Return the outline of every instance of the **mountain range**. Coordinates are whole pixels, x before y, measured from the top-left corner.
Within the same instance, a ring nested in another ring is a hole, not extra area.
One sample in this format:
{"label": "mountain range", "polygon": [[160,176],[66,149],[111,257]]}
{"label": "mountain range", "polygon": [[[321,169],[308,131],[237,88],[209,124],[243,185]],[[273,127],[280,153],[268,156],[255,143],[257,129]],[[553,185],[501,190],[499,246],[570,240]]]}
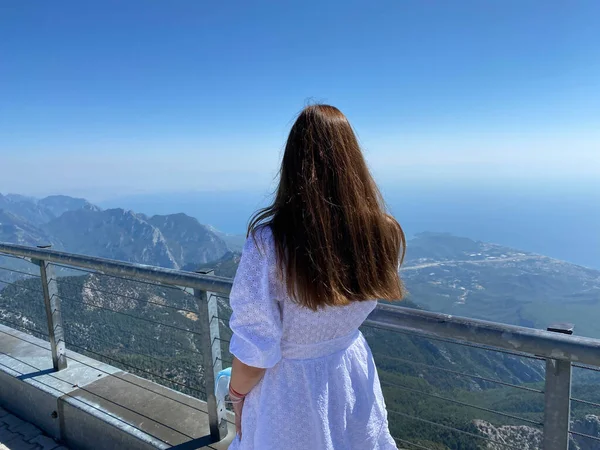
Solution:
{"label": "mountain range", "polygon": [[177,269],[191,263],[203,263],[220,258],[230,250],[224,240],[208,227],[201,224],[195,219],[184,214],[149,217],[145,215],[121,209],[104,210],[84,200],[65,196],[54,196],[38,199],[11,194],[0,195],[0,241],[34,246],[51,245],[55,249],[94,256]]}
{"label": "mountain range", "polygon": [[[573,322],[576,334],[600,338],[600,330],[594,318],[600,314],[600,271],[575,265],[541,255],[442,233],[425,233],[417,235],[408,241],[406,259],[400,272],[408,290],[410,300],[421,307],[441,312],[545,329],[554,322]],[[0,196],[0,241],[36,246],[49,244],[60,250],[170,268],[191,270],[213,266],[219,275],[233,277],[237,268],[244,237],[225,234],[183,213],[151,216],[122,209],[102,209],[83,199],[57,195],[39,199],[12,194]],[[11,281],[15,274],[1,274]]]}

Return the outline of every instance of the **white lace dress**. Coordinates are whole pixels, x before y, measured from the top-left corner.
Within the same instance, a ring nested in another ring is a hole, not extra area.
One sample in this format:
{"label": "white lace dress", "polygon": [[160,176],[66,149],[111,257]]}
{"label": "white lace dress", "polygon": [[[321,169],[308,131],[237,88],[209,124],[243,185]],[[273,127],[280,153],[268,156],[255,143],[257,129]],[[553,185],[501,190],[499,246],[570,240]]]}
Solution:
{"label": "white lace dress", "polygon": [[279,283],[272,236],[269,228],[264,227],[257,234],[257,246],[251,236],[246,242],[230,296],[230,301],[233,312],[230,323],[233,334],[230,345],[230,352],[247,365],[268,369],[263,378],[247,397],[242,412],[242,440],[237,435],[228,449],[243,450],[346,450],[397,449],[389,432],[386,410],[377,373],[370,349],[358,328],[376,305],[375,301],[356,302],[344,307],[332,307],[316,312],[293,303],[285,293],[285,287]]}

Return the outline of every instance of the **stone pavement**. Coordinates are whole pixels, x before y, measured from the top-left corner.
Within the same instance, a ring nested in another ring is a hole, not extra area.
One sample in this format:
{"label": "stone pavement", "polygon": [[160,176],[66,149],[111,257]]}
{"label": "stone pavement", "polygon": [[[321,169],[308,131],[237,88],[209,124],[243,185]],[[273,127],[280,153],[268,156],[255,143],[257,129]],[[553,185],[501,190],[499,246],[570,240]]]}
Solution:
{"label": "stone pavement", "polygon": [[33,425],[22,420],[0,407],[0,450],[69,450],[41,432],[42,431]]}

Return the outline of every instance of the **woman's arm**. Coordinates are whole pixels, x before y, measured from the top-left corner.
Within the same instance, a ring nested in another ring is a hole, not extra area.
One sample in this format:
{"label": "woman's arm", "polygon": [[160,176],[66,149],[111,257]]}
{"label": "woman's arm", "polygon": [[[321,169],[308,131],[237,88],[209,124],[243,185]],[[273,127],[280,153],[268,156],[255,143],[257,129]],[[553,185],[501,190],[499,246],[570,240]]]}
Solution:
{"label": "woman's arm", "polygon": [[[249,366],[240,361],[237,357],[233,358],[230,385],[230,396],[234,395],[232,391],[236,394],[232,399],[232,405],[234,409],[236,432],[241,440],[242,436],[241,421],[245,396],[257,385],[264,375],[266,369]],[[242,397],[237,397],[238,393]]]}
{"label": "woman's arm", "polygon": [[232,365],[232,369],[230,383],[231,387],[237,392],[244,395],[251,391],[262,378],[266,370],[266,369],[249,366],[245,364],[238,359],[234,357]]}
{"label": "woman's arm", "polygon": [[270,270],[275,263],[273,250],[270,236],[262,232],[257,238],[263,245],[262,251],[259,250],[253,237],[249,237],[246,242],[230,295],[230,303],[232,314],[229,322],[232,333],[230,344],[230,352],[234,357],[230,382],[230,399],[235,412],[236,429],[241,439],[241,419],[243,412],[244,398],[262,379],[267,368],[274,367],[281,359],[282,314],[279,303],[271,291]]}

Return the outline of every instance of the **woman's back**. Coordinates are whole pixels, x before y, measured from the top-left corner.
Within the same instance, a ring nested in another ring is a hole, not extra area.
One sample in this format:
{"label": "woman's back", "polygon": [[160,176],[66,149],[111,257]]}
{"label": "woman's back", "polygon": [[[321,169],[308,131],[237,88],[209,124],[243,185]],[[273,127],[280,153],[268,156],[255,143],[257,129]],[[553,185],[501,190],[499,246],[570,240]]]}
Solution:
{"label": "woman's back", "polygon": [[387,416],[381,390],[370,350],[358,328],[376,305],[375,301],[350,302],[347,306],[326,306],[315,311],[299,304],[288,296],[286,287],[278,274],[272,234],[268,227],[261,227],[254,237],[248,238],[230,296],[233,312],[230,323],[233,334],[229,350],[247,366],[268,368],[263,378],[248,395],[245,401],[242,419],[243,438],[234,440],[230,449],[264,450],[287,449],[310,450],[364,450],[369,449],[388,450],[397,448],[387,429]]}
{"label": "woman's back", "polygon": [[345,336],[357,330],[376,305],[376,301],[351,302],[344,306],[324,306],[316,310],[310,309],[300,304],[289,296],[287,287],[282,279],[278,276],[279,270],[272,233],[269,226],[263,226],[257,232],[254,238],[258,247],[259,252],[247,251],[247,258],[258,258],[249,264],[259,265],[263,257],[268,266],[269,296],[276,300],[281,311],[282,325],[282,334],[281,338],[284,342],[304,345],[322,342]]}
{"label": "woman's back", "polygon": [[401,227],[386,211],[382,198],[370,174],[352,127],[340,111],[329,105],[315,105],[304,109],[290,131],[281,167],[279,188],[273,204],[258,213],[252,221],[230,297],[233,313],[229,324],[233,332],[229,350],[234,356],[230,393],[235,401],[236,428],[244,433],[232,443],[231,449],[259,450],[388,450],[396,448],[387,426],[387,414],[372,354],[359,328],[376,305],[374,298],[392,300],[402,298],[402,286],[397,269],[403,253],[405,240]]}
{"label": "woman's back", "polygon": [[376,301],[353,302],[345,306],[326,306],[316,312],[299,305],[286,297],[281,303],[283,327],[282,341],[302,345],[315,344],[328,341],[346,336],[356,331],[376,306]]}

